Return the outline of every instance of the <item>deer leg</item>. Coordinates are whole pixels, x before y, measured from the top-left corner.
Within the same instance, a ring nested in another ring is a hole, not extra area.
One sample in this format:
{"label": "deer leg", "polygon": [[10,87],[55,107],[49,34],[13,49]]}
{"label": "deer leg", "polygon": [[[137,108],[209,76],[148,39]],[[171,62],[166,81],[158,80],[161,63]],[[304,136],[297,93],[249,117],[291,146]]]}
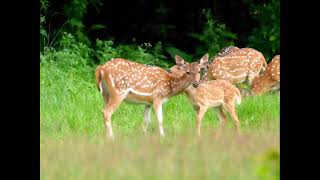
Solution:
{"label": "deer leg", "polygon": [[220,137],[221,134],[225,128],[226,123],[227,119],[227,118],[224,112],[223,111],[222,107],[218,107],[217,112],[218,117],[220,122],[220,126],[217,132],[214,136],[216,138]]}
{"label": "deer leg", "polygon": [[224,129],[226,124],[227,118],[224,112],[223,111],[223,110],[220,106],[218,109],[218,115],[220,122],[220,128],[221,130]]}
{"label": "deer leg", "polygon": [[196,122],[196,128],[198,137],[202,136],[201,135],[201,123],[204,115],[207,109],[203,107],[198,107],[200,108],[196,109],[197,113]]}
{"label": "deer leg", "polygon": [[229,112],[233,120],[236,127],[236,128],[238,134],[242,133],[240,131],[240,124],[237,113],[236,114],[235,104],[233,103],[229,103],[225,105],[225,109]]}
{"label": "deer leg", "polygon": [[108,94],[104,93],[102,93],[105,104],[108,104],[110,97]]}
{"label": "deer leg", "polygon": [[145,134],[147,131],[147,129],[151,119],[151,107],[150,105],[146,105],[145,107],[144,114],[144,121],[143,130]]}
{"label": "deer leg", "polygon": [[162,137],[164,137],[164,132],[162,123],[163,121],[162,103],[160,100],[158,101],[154,101],[153,106],[154,106],[154,110],[155,110],[158,123],[160,135]]}
{"label": "deer leg", "polygon": [[111,124],[111,119],[112,115],[116,110],[121,103],[122,101],[122,99],[120,98],[114,97],[116,98],[110,98],[109,96],[109,101],[105,106],[103,112],[105,126],[106,130],[106,134],[107,138],[112,139],[113,141],[114,137],[113,132]]}
{"label": "deer leg", "polygon": [[253,79],[258,75],[255,73],[249,73],[248,78],[248,84],[251,86]]}

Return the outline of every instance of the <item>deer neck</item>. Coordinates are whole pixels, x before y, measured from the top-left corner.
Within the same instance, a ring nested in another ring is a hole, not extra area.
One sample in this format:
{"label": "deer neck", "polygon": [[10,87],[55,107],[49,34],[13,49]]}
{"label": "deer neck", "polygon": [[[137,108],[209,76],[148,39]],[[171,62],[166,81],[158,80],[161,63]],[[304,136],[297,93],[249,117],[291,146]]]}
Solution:
{"label": "deer neck", "polygon": [[176,95],[182,93],[186,89],[190,87],[191,87],[192,83],[187,79],[187,75],[185,74],[184,74],[180,76],[172,74],[169,74],[170,79],[171,83],[170,82],[171,86],[171,92],[170,94],[171,96]]}
{"label": "deer neck", "polygon": [[194,86],[190,86],[186,88],[184,92],[185,92],[185,93],[189,98],[194,96],[196,93],[196,88],[192,87]]}

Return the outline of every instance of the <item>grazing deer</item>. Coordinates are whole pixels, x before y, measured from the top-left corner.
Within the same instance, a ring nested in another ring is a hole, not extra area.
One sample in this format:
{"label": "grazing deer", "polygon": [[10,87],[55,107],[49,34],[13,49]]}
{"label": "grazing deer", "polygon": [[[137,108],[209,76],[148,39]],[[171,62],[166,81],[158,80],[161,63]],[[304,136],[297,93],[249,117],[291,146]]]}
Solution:
{"label": "grazing deer", "polygon": [[251,95],[257,95],[265,93],[271,91],[278,90],[280,87],[280,55],[276,55],[271,61],[268,65],[265,71],[262,75],[258,76],[253,80],[252,84]]}
{"label": "grazing deer", "polygon": [[[222,57],[225,56],[231,52],[237,50],[239,50],[239,48],[234,46],[229,46],[227,47],[226,47],[220,50],[220,51],[214,58],[218,57]],[[203,76],[200,81],[201,82],[207,81],[209,80],[208,77],[208,66],[204,69],[204,73]],[[209,66],[209,63],[208,64]]]}
{"label": "grazing deer", "polygon": [[220,50],[220,52],[215,56],[218,57],[222,57],[227,55],[231,52],[238,50],[239,50],[239,48],[235,46],[229,46],[227,47],[226,47]]}
{"label": "grazing deer", "polygon": [[220,52],[214,59],[212,63],[209,65],[206,76],[204,77],[204,81],[208,80],[223,79],[228,81],[233,84],[237,84],[245,82],[247,80],[250,86],[253,79],[258,76],[260,72],[265,70],[267,64],[263,54],[254,49],[250,48],[239,48],[232,46],[222,49]]}
{"label": "grazing deer", "polygon": [[[236,127],[238,133],[240,134],[240,124],[236,110],[236,103],[238,106],[241,102],[241,95],[239,90],[236,86],[225,80],[214,80],[212,81],[205,81],[199,84],[197,88],[193,87],[189,87],[185,90],[185,94],[186,94],[190,102],[192,103],[193,107],[197,113],[196,122],[197,135],[200,136],[201,132],[201,123],[205,113],[210,107],[214,108],[218,110],[218,116],[220,120],[221,125],[221,129],[223,129],[226,123],[227,117],[223,110],[230,113]],[[183,72],[176,67],[178,66],[175,66],[170,69],[170,72],[174,74],[181,75]]]}
{"label": "grazing deer", "polygon": [[103,65],[99,65],[96,69],[96,84],[104,99],[105,105],[103,112],[106,130],[106,134],[108,138],[114,139],[114,137],[111,125],[111,117],[118,107],[124,100],[128,102],[145,104],[144,117],[144,124],[143,129],[145,133],[150,121],[151,105],[155,110],[161,137],[165,136],[162,124],[163,119],[162,114],[162,104],[171,97],[177,95],[192,85],[198,86],[200,79],[199,70],[208,62],[208,54],[202,57],[199,62],[187,63],[180,57],[176,55],[175,58],[177,68],[179,68],[182,73],[179,77],[166,71],[163,69],[158,67],[145,65],[119,58],[109,61]]}

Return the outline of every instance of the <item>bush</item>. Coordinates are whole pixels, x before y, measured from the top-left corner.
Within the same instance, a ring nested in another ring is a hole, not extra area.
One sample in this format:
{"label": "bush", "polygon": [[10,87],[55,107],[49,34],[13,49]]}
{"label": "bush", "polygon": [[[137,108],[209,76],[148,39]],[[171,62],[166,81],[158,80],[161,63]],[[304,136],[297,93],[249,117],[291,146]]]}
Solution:
{"label": "bush", "polygon": [[96,56],[99,60],[100,64],[110,60],[110,59],[119,57],[118,53],[114,45],[113,41],[104,41],[97,39],[96,42],[96,50],[95,52]]}
{"label": "bush", "polygon": [[251,5],[252,12],[252,16],[259,22],[259,27],[253,29],[251,36],[249,36],[249,46],[257,48],[257,50],[262,51],[265,56],[268,62],[270,61],[273,56],[280,53],[280,4],[279,0],[271,0],[268,4],[260,5]]}
{"label": "bush", "polygon": [[140,63],[150,65],[159,66],[164,68],[168,68],[171,64],[166,61],[166,57],[163,55],[163,51],[161,42],[158,42],[154,47],[149,43],[145,43],[141,45],[138,46],[133,44],[129,45],[120,45],[116,48],[119,56],[126,59],[134,61]]}
{"label": "bush", "polygon": [[67,33],[63,33],[62,37],[59,43],[59,47],[56,49],[51,47],[51,48],[46,47],[44,52],[39,54],[41,55],[40,56],[41,64],[45,66],[49,64],[53,67],[53,65],[60,68],[58,69],[68,72],[78,72],[78,75],[83,76],[89,75],[88,77],[90,77],[90,75],[88,74],[90,70],[92,65],[91,61],[90,61],[93,50],[88,47],[82,43],[77,42],[73,36],[73,35]]}
{"label": "bush", "polygon": [[173,60],[175,57],[175,55],[179,55],[181,57],[185,60],[189,62],[193,60],[194,57],[192,55],[188,54],[185,52],[172,46],[170,46],[166,48],[166,50],[170,55]]}
{"label": "bush", "polygon": [[196,53],[198,57],[202,56],[207,53],[211,56],[213,56],[219,52],[222,48],[229,46],[234,45],[234,44],[233,40],[237,39],[237,36],[233,33],[227,30],[225,24],[220,23],[216,20],[214,18],[210,10],[206,10],[204,9],[201,13],[205,16],[206,22],[203,27],[203,31],[202,34],[191,33],[190,36],[195,38],[200,41],[200,45],[196,47]]}
{"label": "bush", "polygon": [[56,48],[50,47],[45,47],[43,51],[40,53],[40,57],[41,61],[48,61],[48,60],[57,62],[62,68],[68,68],[75,67],[80,68],[85,66],[94,64],[93,60],[94,56],[99,60],[98,64],[104,63],[114,58],[123,58],[134,61],[139,63],[163,67],[164,68],[168,68],[174,63],[167,62],[166,58],[163,54],[163,49],[162,44],[163,43],[159,42],[154,46],[148,43],[145,43],[140,45],[130,44],[126,44],[115,46],[113,42],[109,40],[105,41],[97,39],[96,44],[95,50],[90,48],[86,45],[78,41],[72,34],[64,32],[62,35]]}
{"label": "bush", "polygon": [[48,34],[47,36],[47,32],[45,28],[46,18],[46,12],[49,5],[47,0],[40,0],[40,50],[44,50],[43,49],[45,46],[46,41]]}

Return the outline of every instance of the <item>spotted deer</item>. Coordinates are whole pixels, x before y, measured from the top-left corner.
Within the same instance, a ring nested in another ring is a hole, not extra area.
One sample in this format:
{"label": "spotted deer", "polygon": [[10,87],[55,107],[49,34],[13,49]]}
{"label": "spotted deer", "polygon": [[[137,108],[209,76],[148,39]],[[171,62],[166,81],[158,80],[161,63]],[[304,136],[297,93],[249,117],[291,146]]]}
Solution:
{"label": "spotted deer", "polygon": [[177,95],[182,92],[191,85],[198,86],[200,78],[199,72],[201,67],[208,61],[208,56],[206,55],[201,58],[199,62],[187,63],[180,57],[176,55],[175,58],[176,66],[181,70],[182,74],[181,76],[177,76],[166,71],[159,67],[145,65],[119,58],[109,61],[103,65],[99,65],[96,69],[96,84],[103,97],[105,104],[103,111],[104,120],[106,129],[107,138],[114,139],[114,136],[111,125],[111,117],[118,107],[123,101],[134,103],[145,104],[144,117],[143,131],[146,132],[150,121],[151,105],[155,111],[161,137],[165,136],[162,123],[163,119],[162,106],[170,97]]}
{"label": "spotted deer", "polygon": [[[236,105],[240,105],[241,101],[241,95],[239,90],[236,86],[225,80],[214,80],[210,81],[201,82],[197,88],[193,87],[189,87],[184,91],[187,96],[197,114],[196,117],[196,127],[197,135],[200,136],[201,134],[201,123],[203,118],[205,114],[209,108],[213,108],[217,110],[220,121],[220,129],[224,128],[226,123],[227,117],[224,111],[228,112],[231,116],[236,127],[238,133],[240,134],[240,124],[238,116],[236,110]],[[182,72],[175,66],[170,69],[170,73],[177,74],[182,74]]]}
{"label": "spotted deer", "polygon": [[222,49],[220,52],[214,59],[212,63],[208,66],[207,73],[203,79],[203,81],[209,80],[222,79],[226,80],[233,84],[237,84],[242,83],[246,81],[251,85],[253,79],[258,76],[260,72],[265,70],[267,64],[263,54],[256,50],[251,48],[240,48],[233,46]]}
{"label": "spotted deer", "polygon": [[220,52],[215,56],[218,57],[222,57],[227,55],[233,51],[239,50],[239,48],[235,46],[230,46],[226,47],[220,50]]}
{"label": "spotted deer", "polygon": [[265,93],[271,91],[278,90],[280,87],[280,55],[275,55],[277,56],[274,56],[270,63],[268,65],[265,71],[262,75],[258,76],[253,80],[251,90],[251,94],[249,95],[257,95]]}

